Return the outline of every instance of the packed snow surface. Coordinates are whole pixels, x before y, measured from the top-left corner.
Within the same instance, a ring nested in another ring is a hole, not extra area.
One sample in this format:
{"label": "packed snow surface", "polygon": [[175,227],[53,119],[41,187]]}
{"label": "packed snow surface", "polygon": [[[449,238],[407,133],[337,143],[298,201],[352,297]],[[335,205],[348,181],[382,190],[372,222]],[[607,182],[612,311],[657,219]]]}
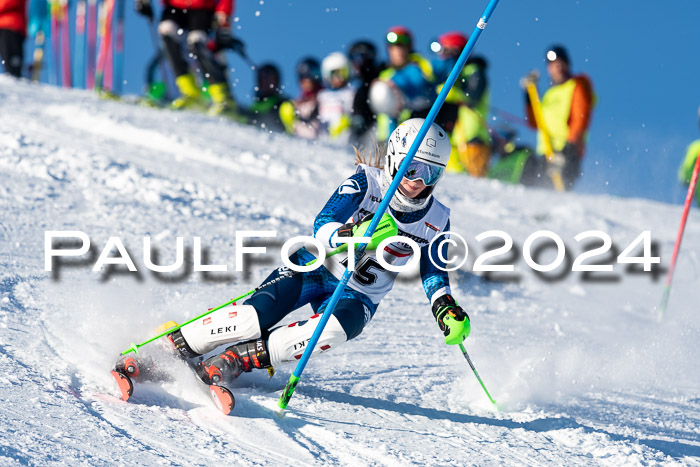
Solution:
{"label": "packed snow surface", "polygon": [[[471,317],[472,331],[465,346],[501,411],[492,407],[458,348],[445,346],[415,273],[399,280],[365,331],[356,339],[309,362],[284,418],[275,417],[273,409],[293,367],[280,367],[272,380],[263,372],[242,375],[233,389],[237,403],[231,416],[220,415],[202,386],[181,363],[172,362],[173,383],[138,385],[130,402],[119,401],[109,371],[119,351],[150,337],[153,329],[167,320],[184,321],[258,285],[280,261],[280,244],[293,236],[310,234],[313,219],[334,189],[353,172],[353,155],[344,149],[269,134],[222,119],[100,100],[88,93],[0,80],[0,464],[181,465],[326,465],[605,464],[700,464],[700,394],[698,306],[700,299],[700,211],[691,211],[666,316],[657,320],[665,273],[635,273],[616,263],[612,273],[572,274],[570,263],[541,277],[523,261],[524,241],[535,232],[547,229],[562,238],[571,261],[585,250],[575,235],[592,229],[607,232],[619,254],[643,231],[649,230],[667,269],[682,208],[645,200],[541,191],[447,174],[435,194],[452,209],[452,230],[464,236],[470,247],[468,264],[451,274],[455,296]],[[45,231],[82,231],[90,237],[91,251],[80,258],[64,258],[52,272],[45,271]],[[501,230],[513,237],[514,249],[497,259],[516,265],[513,273],[476,274],[471,270],[477,256],[504,243],[496,238],[479,242],[474,237],[488,230]],[[266,255],[251,256],[243,271],[235,271],[236,231],[275,230],[278,237],[254,242],[269,249]],[[111,236],[120,238],[138,272],[120,266],[91,271]],[[184,237],[185,264],[175,272],[155,274],[144,265],[144,237],[151,238],[154,263],[168,265],[176,260],[176,237]],[[205,263],[227,265],[228,272],[192,272],[193,237],[201,237]],[[284,323],[310,317],[308,306],[290,315]],[[614,263],[617,255],[609,252],[590,261]],[[555,257],[551,247],[538,258],[544,265]]]}

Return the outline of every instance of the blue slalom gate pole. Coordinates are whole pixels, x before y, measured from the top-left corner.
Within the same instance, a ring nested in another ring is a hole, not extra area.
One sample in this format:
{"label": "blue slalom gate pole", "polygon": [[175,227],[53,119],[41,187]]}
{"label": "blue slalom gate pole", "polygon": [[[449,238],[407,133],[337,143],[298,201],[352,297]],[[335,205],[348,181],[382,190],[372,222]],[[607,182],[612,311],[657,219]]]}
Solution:
{"label": "blue slalom gate pole", "polygon": [[[499,0],[490,0],[484,12],[474,29],[467,43],[435,101],[406,156],[400,165],[398,170],[375,214],[364,236],[371,237],[381,219],[422,141],[458,77],[477,41],[497,5]],[[344,289],[353,273],[348,267],[343,275],[319,321],[319,322],[283,392],[278,403],[279,409],[286,409],[308,361]],[[360,257],[366,248],[366,244],[359,244],[355,252],[356,258]]]}

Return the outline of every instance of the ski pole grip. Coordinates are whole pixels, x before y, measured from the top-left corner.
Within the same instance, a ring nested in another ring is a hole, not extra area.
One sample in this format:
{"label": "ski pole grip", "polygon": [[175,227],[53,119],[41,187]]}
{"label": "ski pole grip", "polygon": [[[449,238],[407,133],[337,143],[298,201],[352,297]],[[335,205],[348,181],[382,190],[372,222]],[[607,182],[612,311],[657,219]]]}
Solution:
{"label": "ski pole grip", "polygon": [[283,410],[286,409],[288,404],[291,399],[295,389],[300,379],[301,378],[292,374],[287,384],[284,389],[283,393],[278,402],[278,407]]}

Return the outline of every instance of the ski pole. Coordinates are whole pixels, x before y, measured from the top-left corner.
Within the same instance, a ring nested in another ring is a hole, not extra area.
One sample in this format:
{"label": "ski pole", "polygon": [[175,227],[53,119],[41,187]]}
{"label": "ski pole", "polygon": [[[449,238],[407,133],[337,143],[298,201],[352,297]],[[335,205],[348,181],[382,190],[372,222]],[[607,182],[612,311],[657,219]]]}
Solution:
{"label": "ski pole", "polygon": [[530,127],[527,121],[523,118],[505,110],[498,108],[494,106],[489,107],[493,113],[499,117],[511,123],[519,125],[529,130],[534,131],[532,127]]}
{"label": "ski pole", "polygon": [[[234,303],[260,290],[276,283],[286,278],[294,276],[298,272],[293,270],[287,270],[274,279],[262,284],[255,288],[217,307],[209,309],[204,313],[193,318],[177,326],[169,328],[165,331],[139,344],[131,343],[130,347],[123,351],[120,355],[126,355],[132,352],[136,354],[140,348],[193,322],[229,305]],[[326,257],[329,257],[347,250],[347,244],[344,244],[327,254]],[[308,266],[313,264],[317,261],[317,257],[303,265]]]}
{"label": "ski pole", "polygon": [[[499,0],[490,0],[482,16],[475,27],[473,32],[430,110],[392,181],[364,235],[366,237],[371,237],[384,214],[406,171],[435,118],[466,62],[475,44],[486,25]],[[347,267],[328,303],[305,349],[278,402],[278,407],[283,410],[287,407],[307,363],[315,347],[353,272]],[[362,255],[367,247],[360,243],[355,251],[356,260]]]}
{"label": "ski pole", "polygon": [[680,225],[674,247],[672,258],[667,277],[661,304],[659,310],[659,321],[665,313],[669,299],[672,280],[676,262],[680,248],[684,232],[686,222],[697,185],[700,168],[700,152],[696,159],[694,168],[687,193],[683,212]]}
{"label": "ski pole", "polygon": [[471,360],[463,344],[460,342],[459,347],[472,370],[479,383],[483,389],[489,399],[496,409],[499,412],[499,408],[495,400],[494,400],[485,386],[474,365]]}

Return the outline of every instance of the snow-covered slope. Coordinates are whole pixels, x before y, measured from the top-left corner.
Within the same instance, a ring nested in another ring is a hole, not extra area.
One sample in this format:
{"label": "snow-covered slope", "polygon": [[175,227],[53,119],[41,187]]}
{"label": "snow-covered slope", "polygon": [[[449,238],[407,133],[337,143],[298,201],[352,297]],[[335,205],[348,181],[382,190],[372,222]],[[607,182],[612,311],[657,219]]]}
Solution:
{"label": "snow-covered slope", "polygon": [[[204,388],[183,368],[174,363],[175,383],[140,386],[129,404],[117,400],[108,371],[120,350],[147,337],[158,324],[171,319],[181,322],[257,285],[279,261],[279,242],[266,242],[270,252],[242,272],[234,272],[236,230],[277,230],[279,241],[310,232],[312,220],[334,188],[353,171],[353,156],[336,148],[263,133],[219,119],[102,101],[87,93],[0,80],[0,464],[214,464],[494,464],[608,464],[700,463],[700,400],[698,304],[700,297],[700,215],[691,212],[667,316],[659,323],[656,312],[664,282],[615,266],[616,281],[583,281],[580,273],[568,273],[555,282],[541,279],[519,259],[515,262],[520,281],[486,280],[464,268],[452,276],[455,293],[472,318],[472,334],[465,344],[483,379],[503,410],[494,411],[457,348],[444,346],[418,279],[400,279],[363,335],[342,347],[311,361],[283,420],[270,414],[292,368],[280,368],[272,380],[262,373],[245,374],[237,381],[235,413],[225,418],[214,408]],[[520,251],[527,236],[538,230],[552,230],[564,240],[573,258],[582,251],[574,236],[589,229],[607,231],[620,252],[645,229],[659,242],[662,261],[667,267],[682,208],[643,200],[545,192],[456,176],[446,176],[435,194],[452,209],[452,229],[466,238],[471,248],[469,266],[485,248],[473,237],[494,228],[510,233]],[[227,264],[229,272],[203,275],[186,268],[160,277],[143,267],[143,237],[152,237],[160,265],[175,260],[175,237],[182,236],[190,248],[196,235],[209,252],[209,263]],[[81,230],[91,237],[93,256],[50,273],[44,271],[44,231]],[[120,237],[140,272],[90,270],[109,237]],[[311,309],[297,310],[289,319],[305,319]]]}

